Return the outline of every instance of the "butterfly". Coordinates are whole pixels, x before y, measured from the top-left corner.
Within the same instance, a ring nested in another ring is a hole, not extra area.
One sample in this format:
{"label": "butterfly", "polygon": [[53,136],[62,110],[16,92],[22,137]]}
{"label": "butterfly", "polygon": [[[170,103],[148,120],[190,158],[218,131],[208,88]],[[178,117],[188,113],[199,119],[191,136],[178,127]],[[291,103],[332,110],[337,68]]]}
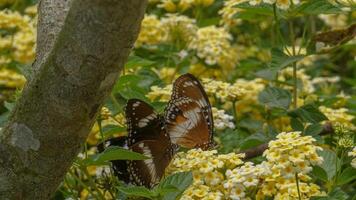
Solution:
{"label": "butterfly", "polygon": [[170,138],[165,131],[163,124],[164,122],[162,117],[154,111],[152,107],[143,101],[136,99],[130,99],[127,104],[125,110],[127,123],[128,135],[108,140],[104,143],[104,146],[119,146],[144,155],[150,158],[149,159],[141,160],[116,160],[112,161],[114,171],[116,176],[121,180],[128,184],[132,184],[149,188],[151,188],[159,182],[163,176],[165,170],[172,158],[177,147],[170,142]]}
{"label": "butterfly", "polygon": [[207,96],[202,86],[196,78],[190,74],[186,74],[181,76],[174,82],[172,96],[166,108],[163,116],[156,113],[152,107],[143,101],[136,99],[130,99],[127,103],[125,111],[127,124],[128,136],[111,139],[105,142],[105,146],[120,146],[125,148],[142,154],[150,158],[145,160],[118,160],[112,161],[114,170],[119,179],[129,184],[140,185],[151,188],[158,183],[163,176],[165,169],[169,164],[174,154],[178,148],[178,145],[187,148],[201,148],[205,150],[213,147],[213,121],[211,107]]}
{"label": "butterfly", "polygon": [[213,119],[211,107],[208,97],[198,79],[189,73],[181,76],[174,82],[171,98],[165,110],[165,128],[173,144],[177,144],[186,148],[200,148],[204,150],[210,149],[214,146],[213,137]]}

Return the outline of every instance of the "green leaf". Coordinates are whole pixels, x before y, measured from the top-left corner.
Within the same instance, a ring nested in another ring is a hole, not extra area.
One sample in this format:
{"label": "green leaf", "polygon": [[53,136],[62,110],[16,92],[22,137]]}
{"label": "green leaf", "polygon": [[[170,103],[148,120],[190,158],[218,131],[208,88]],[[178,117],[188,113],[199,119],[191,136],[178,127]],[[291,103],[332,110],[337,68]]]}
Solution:
{"label": "green leaf", "polygon": [[306,104],[308,105],[304,105],[301,107],[296,109],[289,112],[289,115],[293,117],[298,117],[304,121],[305,122],[307,122],[315,124],[325,120],[327,120],[327,118],[324,114],[320,112],[318,108],[311,104]]}
{"label": "green leaf", "polygon": [[275,80],[278,72],[279,70],[278,68],[274,68],[268,67],[270,68],[263,69],[256,72],[255,75],[261,78],[272,81],[273,80]]}
{"label": "green leaf", "polygon": [[251,148],[259,145],[264,143],[268,141],[266,134],[260,133],[256,133],[254,134],[253,134],[244,139],[242,143],[240,145],[240,149],[243,150]]}
{"label": "green leaf", "polygon": [[147,101],[147,99],[144,95],[148,92],[140,85],[140,81],[144,80],[142,78],[142,77],[135,75],[123,75],[125,76],[121,76],[114,87],[113,92],[114,93],[120,93],[120,95],[126,99],[136,98],[139,99],[146,101]]}
{"label": "green leaf", "polygon": [[104,137],[107,137],[113,135],[113,134],[122,132],[126,131],[126,127],[121,127],[116,125],[110,124],[105,126],[104,126],[102,130],[104,135],[106,136]]}
{"label": "green leaf", "polygon": [[[247,2],[246,3],[242,3],[235,6],[233,6],[244,10],[243,12],[251,13],[255,14],[266,15],[273,16],[273,6],[270,4],[262,3],[258,5],[252,5]],[[233,17],[239,17],[239,15],[237,15]]]}
{"label": "green leaf", "polygon": [[11,102],[5,101],[4,104],[5,108],[9,111],[12,111],[13,110],[15,106],[15,102]]}
{"label": "green leaf", "polygon": [[349,167],[345,169],[338,178],[337,183],[339,185],[343,185],[348,183],[356,179],[356,169],[352,167]]}
{"label": "green leaf", "polygon": [[298,6],[296,9],[296,12],[303,14],[311,15],[326,14],[333,14],[342,13],[342,10],[338,7],[337,6],[332,4],[327,0],[313,0],[311,1],[306,1]]}
{"label": "green leaf", "polygon": [[258,98],[260,103],[265,104],[269,107],[272,108],[277,108],[288,109],[291,102],[291,96],[290,92],[284,89],[275,87],[267,87],[260,93]]}
{"label": "green leaf", "polygon": [[304,58],[305,57],[304,55],[290,56],[286,55],[283,51],[277,48],[273,48],[271,51],[272,59],[270,65],[271,68],[276,68],[280,70],[292,64],[293,63],[298,61]]}
{"label": "green leaf", "polygon": [[256,120],[252,119],[247,118],[243,119],[239,122],[238,126],[242,128],[246,128],[247,129],[253,133],[257,132],[258,131],[262,131],[263,125],[264,123],[261,121]]}
{"label": "green leaf", "polygon": [[122,187],[118,187],[119,190],[129,196],[134,196],[143,197],[151,199],[154,199],[155,195],[156,196],[154,192],[142,186],[126,186]]}
{"label": "green leaf", "polygon": [[267,80],[275,80],[278,72],[282,69],[292,64],[293,63],[298,61],[304,58],[305,57],[304,55],[290,56],[286,55],[283,51],[278,48],[273,48],[271,51],[272,59],[270,63],[268,68],[256,72],[256,75]]}
{"label": "green leaf", "polygon": [[166,193],[163,197],[162,200],[175,200],[180,198],[180,197],[187,188],[191,185],[193,181],[193,177],[191,172],[180,172],[167,177],[157,186],[157,189],[161,191],[166,191],[167,188],[172,188],[172,186],[176,187],[178,191],[170,192],[163,192]]}
{"label": "green leaf", "polygon": [[125,69],[135,68],[140,67],[150,66],[154,64],[155,64],[155,62],[150,60],[146,59],[136,56],[130,56],[127,63],[125,65]]}
{"label": "green leaf", "polygon": [[[323,149],[323,151],[318,151],[318,155],[322,157],[324,161],[323,162],[321,165],[318,165],[326,172],[327,176],[327,179],[330,180],[334,177],[336,173],[339,169],[336,169],[336,162],[340,163],[340,160],[339,160],[334,152],[328,149]],[[340,164],[337,165],[340,166]]]}
{"label": "green leaf", "polygon": [[291,127],[292,127],[294,131],[302,131],[304,130],[304,126],[302,122],[297,118],[291,118]]}
{"label": "green leaf", "polygon": [[149,158],[139,153],[133,152],[129,150],[118,147],[113,146],[107,148],[101,153],[93,155],[88,158],[83,160],[83,164],[86,165],[105,165],[109,164],[109,161],[114,160],[142,160],[147,159]]}
{"label": "green leaf", "polygon": [[124,76],[120,76],[120,77],[115,85],[113,90],[117,92],[118,92],[127,88],[128,87],[132,86],[137,85],[140,80],[140,77],[136,75],[122,75]]}
{"label": "green leaf", "polygon": [[317,123],[318,124],[312,124],[307,127],[304,132],[305,135],[310,135],[312,136],[317,135],[322,132],[323,128],[323,126],[322,125]]}
{"label": "green leaf", "polygon": [[333,191],[328,194],[328,196],[316,197],[312,197],[311,200],[346,200],[349,196],[339,188],[335,188]]}
{"label": "green leaf", "polygon": [[325,182],[329,181],[328,180],[328,176],[324,169],[318,166],[313,166],[312,174],[321,180]]}

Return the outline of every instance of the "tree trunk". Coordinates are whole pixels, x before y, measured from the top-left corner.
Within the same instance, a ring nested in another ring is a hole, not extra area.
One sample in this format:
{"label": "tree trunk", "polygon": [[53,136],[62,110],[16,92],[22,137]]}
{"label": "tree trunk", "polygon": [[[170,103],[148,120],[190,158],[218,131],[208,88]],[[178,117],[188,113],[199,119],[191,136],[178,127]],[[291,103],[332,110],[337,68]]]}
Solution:
{"label": "tree trunk", "polygon": [[7,124],[0,134],[0,199],[49,199],[56,190],[79,151],[86,138],[105,99],[111,91],[126,60],[137,36],[146,5],[146,0],[72,0],[68,1],[48,0],[43,0],[40,4],[39,18],[37,59],[33,67],[33,72],[18,101]]}

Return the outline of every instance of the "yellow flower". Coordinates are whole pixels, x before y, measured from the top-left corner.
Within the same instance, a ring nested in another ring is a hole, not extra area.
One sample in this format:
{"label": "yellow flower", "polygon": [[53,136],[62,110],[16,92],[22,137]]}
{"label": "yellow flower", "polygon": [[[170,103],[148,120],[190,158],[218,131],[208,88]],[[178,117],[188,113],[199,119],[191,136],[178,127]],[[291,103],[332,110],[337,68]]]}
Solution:
{"label": "yellow flower", "polygon": [[157,17],[156,15],[145,15],[144,19],[142,21],[141,26],[141,30],[136,42],[136,46],[140,46],[145,44],[150,45],[154,45],[158,44],[164,40],[165,33],[164,32],[161,22]]}
{"label": "yellow flower", "polygon": [[312,187],[308,183],[311,179],[307,175],[312,169],[311,165],[319,164],[323,161],[322,157],[318,156],[316,151],[320,149],[320,148],[314,145],[315,139],[309,136],[301,136],[301,132],[283,132],[277,135],[277,139],[269,142],[269,149],[265,151],[263,155],[268,159],[264,164],[268,166],[271,170],[271,172],[265,174],[264,181],[258,193],[260,199],[264,196],[274,196],[274,199],[294,199],[298,197],[297,189],[296,188],[295,175],[298,174],[300,187],[303,187],[301,194],[304,199],[313,196],[317,193],[321,192],[317,189],[318,192],[313,192]]}
{"label": "yellow flower", "polygon": [[20,88],[24,85],[26,80],[23,76],[19,74],[14,71],[4,68],[0,68],[0,86],[5,86],[11,88]]}
{"label": "yellow flower", "polygon": [[9,34],[4,36],[0,35],[0,51],[6,51],[10,52],[5,59],[2,55],[0,58],[0,67],[9,64],[9,62],[13,60],[17,62],[25,64],[33,61],[35,53],[35,45],[36,33],[34,23],[35,23],[30,17],[26,15],[22,15],[17,12],[6,10],[2,10],[4,11],[0,11],[0,29],[6,30],[15,30],[14,33],[9,32]]}
{"label": "yellow flower", "polygon": [[352,130],[356,130],[356,126],[352,123],[352,121],[355,117],[352,115],[348,114],[348,112],[349,112],[347,108],[341,108],[337,109],[329,108],[324,106],[320,106],[319,109],[328,119],[331,122],[335,125],[340,125]]}
{"label": "yellow flower", "polygon": [[232,46],[230,42],[233,37],[223,28],[219,28],[215,26],[209,26],[207,27],[199,28],[197,32],[195,37],[190,44],[189,48],[196,51],[198,57],[204,60],[206,64],[211,65],[218,65],[222,67],[222,69],[231,70],[234,68],[237,63],[237,53],[233,46]]}

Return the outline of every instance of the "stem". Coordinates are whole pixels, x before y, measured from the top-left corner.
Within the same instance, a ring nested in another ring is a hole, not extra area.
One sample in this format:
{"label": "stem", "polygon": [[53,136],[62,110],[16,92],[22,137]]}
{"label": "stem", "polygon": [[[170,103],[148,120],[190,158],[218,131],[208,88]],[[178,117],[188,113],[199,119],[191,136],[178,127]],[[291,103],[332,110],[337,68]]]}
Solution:
{"label": "stem", "polygon": [[298,195],[298,199],[301,200],[301,198],[299,186],[299,182],[298,173],[295,173],[296,184],[297,186]]}
{"label": "stem", "polygon": [[[296,62],[293,62],[292,66],[293,68],[293,102],[294,100],[293,105],[296,110],[297,107],[297,74],[297,69]],[[295,44],[295,40],[294,27],[293,22],[291,19],[289,22],[290,35],[292,44],[292,56],[295,56],[296,54]]]}
{"label": "stem", "polygon": [[234,118],[236,123],[238,123],[238,121],[236,109],[236,102],[238,101],[234,100],[233,103],[233,112]]}
{"label": "stem", "polygon": [[[273,4],[273,8],[274,18],[276,25],[276,32],[278,36],[278,39],[283,43],[281,44],[285,47],[287,45],[285,45],[286,43],[281,32],[279,21],[277,14],[277,9],[276,4],[277,3]],[[284,48],[289,54],[290,54],[289,50],[287,49],[289,48]],[[278,41],[277,42],[278,44]]]}
{"label": "stem", "polygon": [[[102,128],[102,124],[101,121],[102,123],[102,118],[101,114],[99,114],[99,118],[97,120],[99,130],[100,136],[101,137],[100,140],[102,142],[104,142],[105,138],[104,140],[104,136]],[[105,144],[104,147],[105,149]]]}

